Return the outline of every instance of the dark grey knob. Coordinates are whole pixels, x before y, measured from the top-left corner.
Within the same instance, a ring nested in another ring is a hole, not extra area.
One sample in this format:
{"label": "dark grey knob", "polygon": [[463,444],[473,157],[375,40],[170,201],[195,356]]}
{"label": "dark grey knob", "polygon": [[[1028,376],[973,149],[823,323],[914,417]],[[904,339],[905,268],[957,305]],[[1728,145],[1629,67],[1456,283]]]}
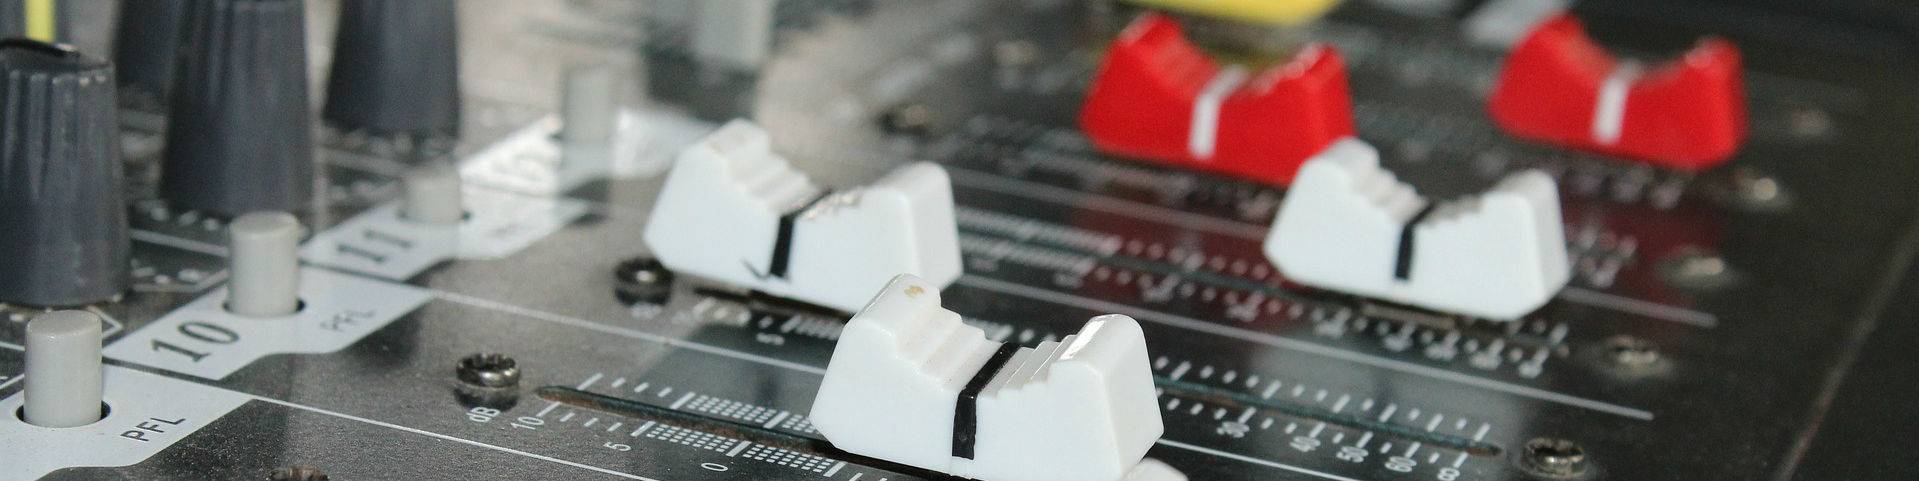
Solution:
{"label": "dark grey knob", "polygon": [[185,6],[185,0],[129,0],[121,1],[114,41],[114,58],[121,94],[136,99],[135,105],[158,107],[165,106],[166,94],[171,85]]}
{"label": "dark grey knob", "polygon": [[108,300],[127,290],[130,251],[128,226],[123,198],[123,174],[117,147],[118,128],[113,69],[108,63],[59,46],[23,39],[0,41],[0,115],[6,120],[0,130],[0,302],[45,306],[73,306]]}
{"label": "dark grey knob", "polygon": [[378,135],[405,135],[419,137],[450,137],[458,135],[461,108],[458,74],[456,2],[452,0],[344,0],[342,5],[322,116],[328,124],[346,131],[368,132]]}
{"label": "dark grey knob", "polygon": [[231,216],[262,210],[299,211],[308,201],[314,189],[313,149],[308,90],[303,2],[299,0],[189,0],[170,102],[169,123],[161,193],[174,207]]}

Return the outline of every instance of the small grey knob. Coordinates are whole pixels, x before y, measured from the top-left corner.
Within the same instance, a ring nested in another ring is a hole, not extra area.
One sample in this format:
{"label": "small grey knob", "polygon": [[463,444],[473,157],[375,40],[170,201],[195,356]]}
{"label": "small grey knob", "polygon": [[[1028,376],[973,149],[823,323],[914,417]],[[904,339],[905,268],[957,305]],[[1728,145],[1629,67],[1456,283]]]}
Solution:
{"label": "small grey knob", "polygon": [[589,171],[607,168],[611,159],[620,103],[618,98],[619,78],[612,67],[601,65],[583,65],[569,68],[565,73],[561,113],[563,123],[560,137],[562,148],[562,161],[570,168],[584,168]]}
{"label": "small grey knob", "polygon": [[700,59],[733,69],[755,71],[771,57],[778,0],[703,0],[697,3],[698,24],[694,27],[693,50]]}
{"label": "small grey knob", "polygon": [[25,349],[26,360],[23,415],[25,421],[33,425],[52,428],[76,427],[94,423],[101,419],[103,395],[102,338],[101,319],[92,313],[76,310],[44,312],[28,322]]}
{"label": "small grey knob", "polygon": [[572,67],[566,71],[562,102],[563,130],[560,137],[568,141],[595,142],[606,142],[612,139],[619,109],[619,74],[613,67],[604,65],[581,65]]}
{"label": "small grey knob", "polygon": [[404,198],[401,216],[408,220],[427,224],[452,225],[460,223],[465,215],[461,188],[462,184],[459,171],[451,165],[441,162],[431,162],[408,171],[403,179]]}
{"label": "small grey knob", "polygon": [[302,229],[296,217],[284,212],[256,212],[241,216],[229,224],[230,241],[228,294],[227,309],[231,312],[250,317],[278,317],[293,314],[299,308],[299,243]]}

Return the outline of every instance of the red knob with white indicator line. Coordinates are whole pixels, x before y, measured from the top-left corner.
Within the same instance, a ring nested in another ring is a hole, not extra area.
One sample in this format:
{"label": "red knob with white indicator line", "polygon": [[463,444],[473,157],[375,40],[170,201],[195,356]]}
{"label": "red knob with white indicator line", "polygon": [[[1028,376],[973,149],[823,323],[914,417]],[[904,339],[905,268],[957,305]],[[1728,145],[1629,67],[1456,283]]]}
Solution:
{"label": "red knob with white indicator line", "polygon": [[1657,166],[1692,171],[1708,169],[1729,160],[1744,141],[1747,123],[1739,51],[1730,41],[1708,37],[1678,59],[1650,68],[1636,62],[1617,60],[1587,36],[1579,20],[1564,14],[1540,24],[1511,53],[1488,105],[1491,115],[1502,129],[1521,138],[1640,160]]}
{"label": "red knob with white indicator line", "polygon": [[1303,162],[1338,139],[1353,136],[1354,126],[1345,68],[1336,50],[1320,43],[1307,47],[1289,62],[1254,74],[1239,66],[1219,66],[1185,38],[1179,23],[1165,16],[1150,13],[1137,20],[1120,35],[1102,63],[1080,115],[1081,128],[1099,149],[1116,155],[1160,161],[1277,184],[1289,183]]}

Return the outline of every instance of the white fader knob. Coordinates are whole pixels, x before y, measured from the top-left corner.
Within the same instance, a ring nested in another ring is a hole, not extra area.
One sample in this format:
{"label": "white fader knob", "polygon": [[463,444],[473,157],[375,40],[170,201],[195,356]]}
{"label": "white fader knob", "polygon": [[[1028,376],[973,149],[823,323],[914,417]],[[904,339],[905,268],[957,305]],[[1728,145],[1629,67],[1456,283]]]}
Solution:
{"label": "white fader knob", "polygon": [[1346,138],[1304,164],[1283,201],[1263,251],[1287,278],[1306,285],[1494,320],[1513,320],[1542,306],[1568,282],[1570,276],[1557,188],[1551,177],[1537,170],[1511,174],[1490,190],[1470,198],[1434,204],[1379,166],[1377,150],[1359,140]]}
{"label": "white fader knob", "polygon": [[1141,461],[1126,477],[1124,481],[1187,481],[1188,479],[1182,472],[1158,460],[1148,458]]}
{"label": "white fader knob", "polygon": [[958,314],[940,307],[938,286],[904,274],[893,281],[845,326],[811,411],[812,423],[835,447],[854,453],[955,475],[990,481],[1114,481],[1126,478],[1163,432],[1142,330],[1132,318],[1116,314],[1095,317],[1077,334],[1029,348],[989,341],[979,328],[963,324]]}
{"label": "white fader knob", "polygon": [[842,310],[855,311],[894,276],[904,273],[923,277],[937,289],[955,281],[962,272],[950,183],[943,168],[924,162],[903,166],[868,186],[838,192],[826,191],[771,151],[767,132],[747,121],[736,120],[681,152],[657,200],[643,238],[656,257],[671,270]]}
{"label": "white fader knob", "polygon": [[77,427],[93,423],[101,419],[103,394],[102,341],[101,319],[87,311],[67,310],[48,312],[35,316],[27,325],[23,416],[26,423],[49,428]]}
{"label": "white fader knob", "polygon": [[449,164],[442,162],[434,162],[409,170],[404,176],[402,185],[404,192],[401,216],[407,220],[420,223],[438,225],[450,225],[460,223],[465,215],[462,194],[462,183],[459,171]]}
{"label": "white fader knob", "polygon": [[289,315],[298,310],[299,244],[302,229],[296,217],[284,212],[253,212],[235,219],[229,226],[230,242],[229,273],[227,310],[237,314],[254,317],[277,317]]}

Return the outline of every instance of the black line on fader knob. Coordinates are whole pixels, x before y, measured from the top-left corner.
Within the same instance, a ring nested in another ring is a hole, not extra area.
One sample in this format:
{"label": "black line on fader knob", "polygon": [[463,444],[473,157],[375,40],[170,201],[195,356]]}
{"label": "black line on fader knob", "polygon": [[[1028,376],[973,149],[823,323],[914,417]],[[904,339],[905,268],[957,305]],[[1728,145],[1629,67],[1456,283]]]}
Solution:
{"label": "black line on fader knob", "polygon": [[769,277],[786,278],[789,270],[793,237],[798,217],[809,210],[823,200],[831,196],[832,192],[828,191],[810,200],[798,208],[784,214],[779,218],[773,250],[770,257],[768,269],[763,273],[752,267],[750,263],[745,263],[747,268],[756,278],[763,279]]}
{"label": "black line on fader knob", "polygon": [[977,425],[977,399],[979,394],[1021,347],[1013,343],[1003,343],[968,382],[959,394],[955,408],[952,441],[952,456],[966,459],[973,459]]}
{"label": "black line on fader knob", "polygon": [[1437,204],[1429,203],[1404,224],[1400,236],[1395,261],[1394,276],[1396,280],[1405,281],[1409,278],[1414,246],[1416,227],[1430,215]]}
{"label": "black line on fader knob", "polygon": [[779,219],[774,249],[770,257],[768,272],[770,276],[785,278],[789,269],[791,248],[794,227],[799,213],[806,209],[804,208],[782,215]]}

